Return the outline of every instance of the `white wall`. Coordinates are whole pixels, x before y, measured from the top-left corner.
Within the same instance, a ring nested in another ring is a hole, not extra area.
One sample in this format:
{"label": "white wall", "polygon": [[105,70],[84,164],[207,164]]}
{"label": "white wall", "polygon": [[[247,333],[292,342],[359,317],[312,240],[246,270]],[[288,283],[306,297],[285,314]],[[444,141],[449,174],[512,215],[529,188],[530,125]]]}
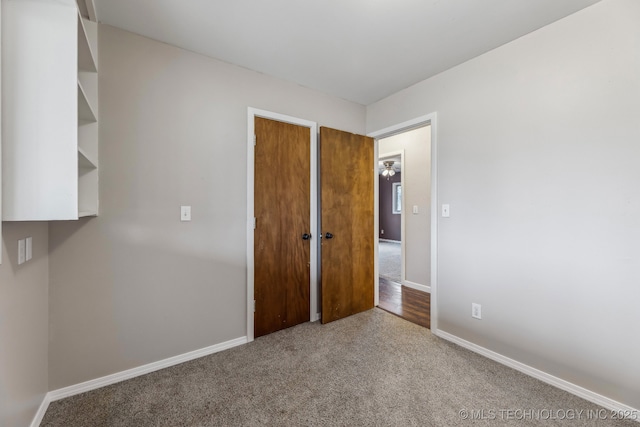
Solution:
{"label": "white wall", "polygon": [[[372,105],[367,108],[367,130],[371,132],[430,112],[438,112],[439,203],[451,203],[451,219],[439,218],[438,264],[438,324],[440,329],[631,406],[640,409],[640,342],[637,338],[640,294],[640,173],[640,24],[640,2],[633,0],[605,0],[593,6]],[[470,317],[471,302],[482,303],[483,321]]]}
{"label": "white wall", "polygon": [[[388,153],[404,150],[405,154],[402,168],[404,183],[403,194],[405,210],[403,213],[405,221],[405,279],[417,285],[430,286],[430,270],[431,255],[430,240],[431,236],[430,229],[431,214],[430,210],[431,188],[431,126],[426,126],[379,140],[379,157],[383,157]],[[414,214],[412,210],[414,205],[418,206],[418,214]]]}
{"label": "white wall", "polygon": [[[3,262],[0,266],[0,427],[22,427],[29,425],[48,389],[48,228],[47,223],[12,223],[5,222],[3,226],[2,245]],[[33,237],[33,259],[18,266],[18,240],[29,236]]]}
{"label": "white wall", "polygon": [[[322,125],[364,134],[365,107],[110,27],[102,25],[99,29],[100,193],[100,216],[94,219],[51,224],[50,241],[51,329],[50,360],[50,386],[52,390],[233,339],[246,335],[246,218],[247,106],[251,106],[318,122]],[[179,222],[180,205],[192,205],[192,222]]]}

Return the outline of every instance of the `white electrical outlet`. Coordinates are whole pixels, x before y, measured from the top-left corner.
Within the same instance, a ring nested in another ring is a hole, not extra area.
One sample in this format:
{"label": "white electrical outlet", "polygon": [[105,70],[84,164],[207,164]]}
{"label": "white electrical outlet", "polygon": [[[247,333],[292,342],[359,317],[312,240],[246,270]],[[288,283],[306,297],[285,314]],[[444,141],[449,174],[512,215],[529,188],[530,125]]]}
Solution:
{"label": "white electrical outlet", "polygon": [[26,251],[25,239],[20,239],[18,242],[18,263],[19,265],[25,263]]}
{"label": "white electrical outlet", "polygon": [[381,229],[381,235],[384,235],[384,229]]}
{"label": "white electrical outlet", "polygon": [[476,303],[472,303],[472,317],[478,319],[482,319],[481,309],[481,305]]}

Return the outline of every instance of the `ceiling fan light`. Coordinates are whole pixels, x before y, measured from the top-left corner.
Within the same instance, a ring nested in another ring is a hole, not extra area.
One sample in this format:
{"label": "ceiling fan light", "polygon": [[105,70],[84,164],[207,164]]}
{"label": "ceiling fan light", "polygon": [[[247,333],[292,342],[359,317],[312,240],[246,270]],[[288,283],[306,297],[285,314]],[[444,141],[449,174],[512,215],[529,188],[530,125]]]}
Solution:
{"label": "ceiling fan light", "polygon": [[388,175],[390,176],[394,176],[396,172],[394,171],[396,170],[391,169],[389,170],[388,171]]}
{"label": "ceiling fan light", "polygon": [[390,170],[386,169],[382,172],[382,175],[386,177],[388,174],[389,176],[389,171]]}

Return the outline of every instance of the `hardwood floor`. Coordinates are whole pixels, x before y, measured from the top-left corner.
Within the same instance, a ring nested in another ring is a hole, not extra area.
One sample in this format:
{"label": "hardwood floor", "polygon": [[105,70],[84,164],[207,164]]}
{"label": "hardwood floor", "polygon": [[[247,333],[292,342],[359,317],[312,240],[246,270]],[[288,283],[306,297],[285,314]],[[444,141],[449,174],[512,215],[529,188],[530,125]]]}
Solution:
{"label": "hardwood floor", "polygon": [[379,308],[389,312],[411,322],[430,329],[430,294],[410,288],[384,278],[380,276],[379,283]]}

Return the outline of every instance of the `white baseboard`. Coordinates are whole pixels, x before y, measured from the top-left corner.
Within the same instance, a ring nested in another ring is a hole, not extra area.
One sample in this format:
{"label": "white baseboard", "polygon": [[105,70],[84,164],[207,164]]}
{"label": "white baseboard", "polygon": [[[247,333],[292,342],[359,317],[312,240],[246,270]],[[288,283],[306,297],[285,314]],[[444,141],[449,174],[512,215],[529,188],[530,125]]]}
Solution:
{"label": "white baseboard", "polygon": [[321,313],[315,313],[313,317],[310,320],[310,322],[314,322],[320,320],[321,316]]}
{"label": "white baseboard", "polygon": [[[618,414],[639,414],[640,410],[634,408],[567,381],[517,361],[448,333],[441,330],[434,330],[433,333],[437,336],[507,366],[546,383],[601,406]],[[640,421],[640,417],[634,417],[635,421]]]}
{"label": "white baseboard", "polygon": [[51,401],[49,397],[49,393],[47,393],[44,397],[30,425],[30,427],[39,427],[43,419],[46,412]]}
{"label": "white baseboard", "polygon": [[403,285],[408,287],[414,289],[428,293],[431,293],[431,287],[427,285],[423,285],[406,280],[405,279],[402,283]]}
{"label": "white baseboard", "polygon": [[244,344],[248,342],[247,337],[245,336],[207,347],[134,368],[74,385],[51,391],[45,396],[41,405],[32,422],[31,427],[38,427],[48,407],[51,402],[93,390],[109,385],[130,379],[192,360],[212,354]]}
{"label": "white baseboard", "polygon": [[394,240],[379,238],[379,241],[384,242],[392,243],[396,243],[400,244],[402,242],[398,240]]}

